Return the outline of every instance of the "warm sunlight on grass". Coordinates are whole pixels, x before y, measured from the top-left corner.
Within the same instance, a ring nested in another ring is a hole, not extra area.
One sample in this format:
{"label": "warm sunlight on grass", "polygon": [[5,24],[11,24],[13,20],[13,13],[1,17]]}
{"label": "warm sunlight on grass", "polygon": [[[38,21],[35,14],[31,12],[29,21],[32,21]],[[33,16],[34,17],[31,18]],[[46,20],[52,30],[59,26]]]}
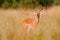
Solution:
{"label": "warm sunlight on grass", "polygon": [[60,6],[56,6],[58,7],[52,7],[46,10],[44,10],[44,11],[40,18],[39,17],[39,22],[37,26],[36,26],[34,30],[29,30],[29,31],[24,29],[23,27],[23,23],[22,23],[25,18],[33,18],[33,16],[34,16],[32,11],[33,9],[24,10],[22,9],[14,10],[16,9],[10,9],[6,10],[2,9],[2,11],[0,8],[0,40],[60,40]]}

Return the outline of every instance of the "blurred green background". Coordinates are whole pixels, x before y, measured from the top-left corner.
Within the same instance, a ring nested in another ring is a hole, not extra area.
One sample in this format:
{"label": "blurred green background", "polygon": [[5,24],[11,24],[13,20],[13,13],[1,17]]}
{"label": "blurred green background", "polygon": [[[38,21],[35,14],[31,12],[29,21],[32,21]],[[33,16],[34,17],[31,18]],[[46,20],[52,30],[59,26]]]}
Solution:
{"label": "blurred green background", "polygon": [[60,4],[60,0],[0,0],[0,7],[3,8],[14,8],[27,7],[36,7],[44,4],[44,6],[47,5],[59,5]]}

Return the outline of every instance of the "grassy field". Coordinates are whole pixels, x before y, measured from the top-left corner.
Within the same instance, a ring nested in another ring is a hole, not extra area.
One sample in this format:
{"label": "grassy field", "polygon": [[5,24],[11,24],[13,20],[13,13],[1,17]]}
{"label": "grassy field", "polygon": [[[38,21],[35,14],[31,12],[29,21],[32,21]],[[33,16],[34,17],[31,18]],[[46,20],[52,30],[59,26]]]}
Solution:
{"label": "grassy field", "polygon": [[[0,40],[60,40],[60,6],[53,6],[55,7],[48,8],[48,9],[43,11],[43,13],[39,19],[39,23],[38,24],[35,28],[34,31],[30,30],[29,32],[25,32],[25,30],[23,28],[23,20],[28,17],[29,18],[33,18],[33,14],[32,10],[34,9],[22,9],[24,8],[18,9],[0,9]],[[37,8],[37,12],[38,10],[40,8]]]}

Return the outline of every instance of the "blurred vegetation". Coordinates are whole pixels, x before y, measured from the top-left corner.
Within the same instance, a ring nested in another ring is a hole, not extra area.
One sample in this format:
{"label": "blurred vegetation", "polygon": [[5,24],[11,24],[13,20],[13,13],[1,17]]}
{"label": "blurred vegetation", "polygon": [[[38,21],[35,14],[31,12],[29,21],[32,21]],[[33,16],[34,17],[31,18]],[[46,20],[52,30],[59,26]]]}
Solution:
{"label": "blurred vegetation", "polygon": [[13,8],[26,7],[34,7],[42,5],[42,6],[46,6],[55,5],[59,5],[60,4],[60,0],[0,0],[0,7],[5,8]]}

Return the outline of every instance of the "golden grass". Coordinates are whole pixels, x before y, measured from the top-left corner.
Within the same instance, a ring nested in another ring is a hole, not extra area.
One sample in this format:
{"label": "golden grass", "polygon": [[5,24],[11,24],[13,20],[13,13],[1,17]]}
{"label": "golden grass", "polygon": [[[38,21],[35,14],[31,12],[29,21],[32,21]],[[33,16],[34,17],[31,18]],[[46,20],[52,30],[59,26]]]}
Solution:
{"label": "golden grass", "polygon": [[[9,9],[3,10],[5,9],[0,9],[0,40],[60,40],[60,6],[55,6],[53,7],[52,7],[46,10],[44,10],[43,14],[39,19],[39,23],[34,30],[35,31],[30,30],[32,31],[26,32],[25,31],[22,26],[23,23],[22,23],[25,18],[30,17],[28,18],[33,18],[33,12],[32,11],[33,9],[28,10],[30,9],[26,10],[28,9],[23,10],[25,9],[19,9],[17,10],[13,9]],[[37,8],[36,10],[38,10]],[[25,33],[24,34],[24,32],[25,32]]]}

